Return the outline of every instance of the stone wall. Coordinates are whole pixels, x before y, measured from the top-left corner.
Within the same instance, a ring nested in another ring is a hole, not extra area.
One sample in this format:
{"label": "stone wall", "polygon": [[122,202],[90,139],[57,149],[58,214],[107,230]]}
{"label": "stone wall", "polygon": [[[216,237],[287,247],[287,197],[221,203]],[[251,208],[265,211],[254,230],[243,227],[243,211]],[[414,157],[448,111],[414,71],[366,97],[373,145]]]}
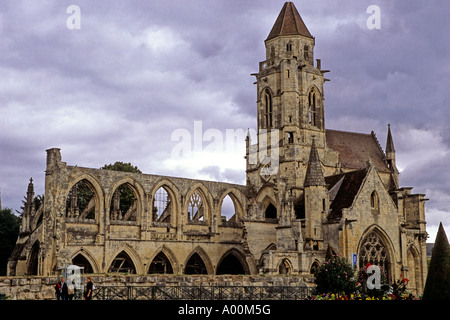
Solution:
{"label": "stone wall", "polygon": [[[292,286],[299,287],[312,286],[312,279],[299,276],[257,276],[235,275],[211,276],[163,275],[92,275],[92,281],[97,288],[104,286]],[[24,277],[0,277],[0,295],[6,295],[6,299],[15,300],[55,300],[54,285],[59,281],[58,277],[22,276]]]}

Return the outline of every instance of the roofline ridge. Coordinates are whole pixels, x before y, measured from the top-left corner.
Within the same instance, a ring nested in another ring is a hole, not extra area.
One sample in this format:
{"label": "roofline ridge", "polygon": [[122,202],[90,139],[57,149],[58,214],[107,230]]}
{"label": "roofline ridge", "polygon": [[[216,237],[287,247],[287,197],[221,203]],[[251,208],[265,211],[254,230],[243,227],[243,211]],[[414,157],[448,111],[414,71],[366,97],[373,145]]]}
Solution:
{"label": "roofline ridge", "polygon": [[386,157],[386,155],[380,143],[379,142],[378,138],[377,138],[375,133],[372,129],[371,134],[371,135],[375,141],[380,151],[383,156],[384,160]]}
{"label": "roofline ridge", "polygon": [[325,131],[330,131],[346,133],[356,134],[369,136],[372,134],[370,133],[355,132],[346,130],[328,129],[325,129]]}

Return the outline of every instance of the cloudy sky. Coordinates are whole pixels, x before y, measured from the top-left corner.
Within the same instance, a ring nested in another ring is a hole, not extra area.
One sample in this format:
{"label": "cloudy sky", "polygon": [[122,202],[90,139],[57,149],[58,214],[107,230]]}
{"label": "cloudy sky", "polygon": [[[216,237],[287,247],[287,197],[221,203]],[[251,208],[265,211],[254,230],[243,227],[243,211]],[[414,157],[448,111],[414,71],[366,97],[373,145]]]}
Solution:
{"label": "cloudy sky", "polygon": [[[226,133],[239,133],[256,126],[256,91],[251,74],[258,71],[258,63],[265,59],[264,42],[285,1],[276,0],[220,0],[108,1],[104,0],[36,1],[0,1],[0,182],[2,206],[19,209],[30,177],[34,178],[36,194],[44,193],[46,148],[61,147],[62,159],[69,164],[97,168],[116,161],[130,162],[146,173],[207,179],[245,184],[244,140],[230,138]],[[414,186],[413,192],[427,194],[426,213],[429,242],[433,242],[439,222],[443,222],[446,232],[450,234],[450,131],[450,46],[449,25],[450,7],[447,0],[350,1],[300,0],[294,2],[311,33],[316,38],[315,57],[322,59],[322,68],[331,70],[325,88],[326,128],[367,133],[373,129],[383,147],[386,139],[387,123],[391,124],[402,186]],[[380,8],[380,29],[368,29],[367,21],[373,13],[366,10],[372,4]],[[218,134],[223,136],[222,145],[209,142]],[[178,152],[181,145],[185,153],[181,158]]]}

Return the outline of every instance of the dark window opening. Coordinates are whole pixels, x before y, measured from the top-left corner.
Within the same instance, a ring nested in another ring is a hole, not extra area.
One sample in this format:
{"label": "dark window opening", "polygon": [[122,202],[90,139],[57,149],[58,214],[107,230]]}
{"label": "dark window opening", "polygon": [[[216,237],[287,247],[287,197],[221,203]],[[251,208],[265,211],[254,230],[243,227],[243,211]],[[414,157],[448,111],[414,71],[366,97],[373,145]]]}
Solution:
{"label": "dark window opening", "polygon": [[229,254],[221,261],[217,269],[216,275],[217,274],[230,274],[234,275],[245,274],[245,272],[244,268],[242,264],[237,257],[233,254]]}
{"label": "dark window opening", "polygon": [[108,272],[115,273],[124,273],[135,274],[136,272],[134,265],[130,257],[125,252],[121,252],[113,261],[108,271]]}
{"label": "dark window opening", "polygon": [[317,122],[316,115],[317,111],[316,104],[316,95],[314,91],[312,91],[309,93],[308,100],[309,120],[309,125],[313,126],[317,126]]}
{"label": "dark window opening", "polygon": [[288,137],[288,143],[290,144],[294,143],[294,134],[293,132],[289,132],[287,133]]}
{"label": "dark window opening", "polygon": [[266,128],[271,128],[273,123],[272,120],[272,111],[273,113],[272,98],[270,92],[267,90],[266,89],[264,101],[265,103],[265,122]]}
{"label": "dark window opening", "polygon": [[200,256],[196,253],[194,253],[190,258],[187,263],[185,269],[185,274],[189,274],[193,275],[200,274],[207,274],[207,270],[205,265],[203,261]]}
{"label": "dark window opening", "polygon": [[91,265],[87,259],[86,258],[86,257],[81,254],[79,254],[74,258],[72,260],[72,264],[81,267],[85,268],[83,269],[84,273],[93,273],[93,269]]}
{"label": "dark window opening", "polygon": [[88,181],[84,179],[75,184],[70,191],[67,198],[66,203],[66,213],[67,217],[71,218],[88,219],[95,219],[95,196],[94,189]]}
{"label": "dark window opening", "polygon": [[126,183],[119,186],[115,191],[112,198],[111,202],[110,219],[113,220],[132,221],[136,221],[137,217],[137,198],[134,192],[130,186]]}
{"label": "dark window opening", "polygon": [[267,206],[267,207],[265,211],[265,218],[270,219],[276,219],[277,217],[277,210],[275,206],[271,203]]}
{"label": "dark window opening", "polygon": [[172,266],[166,255],[162,252],[160,252],[153,260],[151,263],[148,274],[173,274],[173,271]]}
{"label": "dark window opening", "polygon": [[38,275],[38,254],[40,250],[40,245],[38,241],[37,242],[33,244],[30,255],[28,269],[28,275]]}

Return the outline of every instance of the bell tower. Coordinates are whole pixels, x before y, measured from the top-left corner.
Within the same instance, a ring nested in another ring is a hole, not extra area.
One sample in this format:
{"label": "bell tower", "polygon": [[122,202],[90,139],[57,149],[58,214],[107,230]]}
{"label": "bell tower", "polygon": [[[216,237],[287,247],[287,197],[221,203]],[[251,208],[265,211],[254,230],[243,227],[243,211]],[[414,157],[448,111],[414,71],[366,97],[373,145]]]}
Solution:
{"label": "bell tower", "polygon": [[[250,177],[253,172],[269,179],[269,175],[264,175],[263,167],[268,165],[262,161],[265,155],[270,155],[271,161],[277,155],[279,160],[277,168],[268,172],[273,175],[276,171],[276,176],[286,179],[286,186],[290,188],[303,188],[307,164],[313,139],[317,148],[322,154],[326,146],[324,111],[324,82],[328,80],[323,77],[327,70],[322,70],[320,60],[316,59],[316,66],[314,62],[314,51],[315,39],[310,33],[297,10],[292,2],[286,2],[278,16],[265,42],[266,52],[266,60],[259,63],[259,72],[251,75],[256,76],[257,94],[257,116],[258,140],[252,151],[258,154],[258,161],[251,161],[251,155],[247,154],[247,175],[253,184],[261,185],[256,177]],[[250,154],[253,149],[249,146]]]}

